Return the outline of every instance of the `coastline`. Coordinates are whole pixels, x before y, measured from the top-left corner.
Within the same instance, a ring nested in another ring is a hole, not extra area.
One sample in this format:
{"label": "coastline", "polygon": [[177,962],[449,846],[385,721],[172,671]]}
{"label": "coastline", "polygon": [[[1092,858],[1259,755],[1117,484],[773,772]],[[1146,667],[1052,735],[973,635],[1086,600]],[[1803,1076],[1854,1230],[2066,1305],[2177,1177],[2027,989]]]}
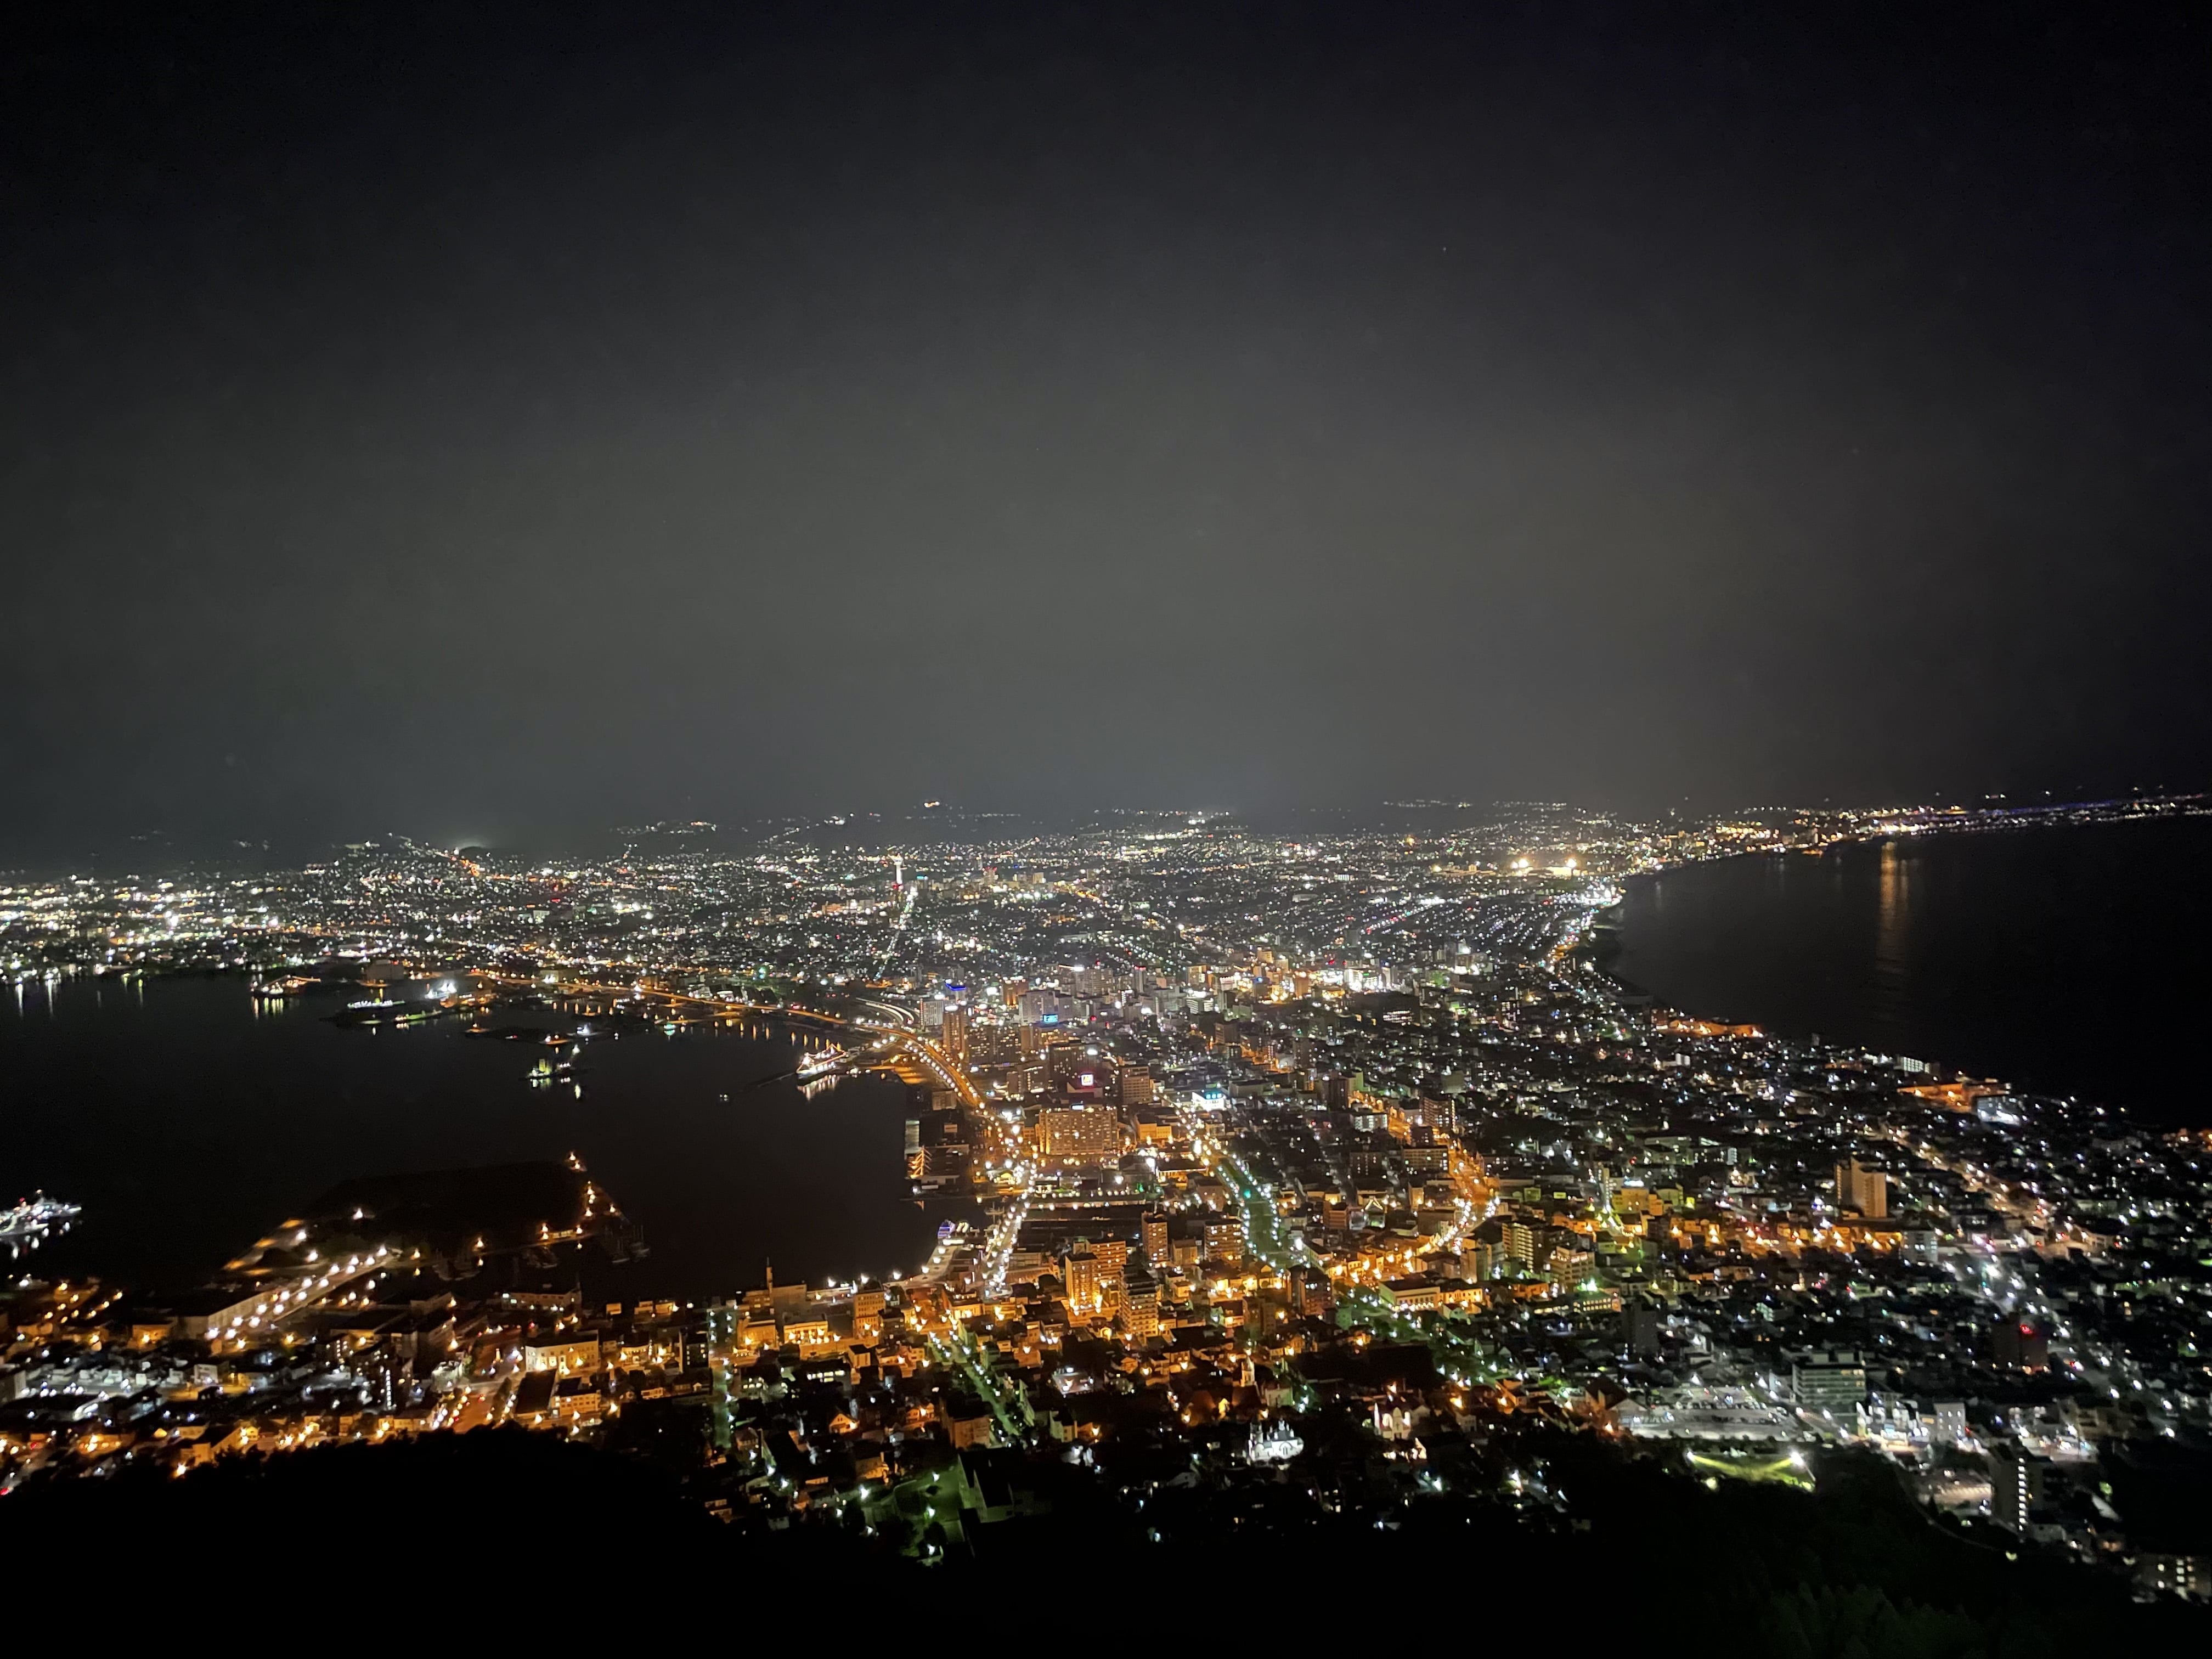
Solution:
{"label": "coastline", "polygon": [[[2179,1035],[2205,966],[2189,945],[2207,901],[2185,879],[2212,812],[2194,811],[1996,823],[1905,835],[1866,836],[1823,847],[1818,857],[1771,848],[1681,861],[1622,878],[1622,900],[1607,912],[1595,965],[1654,1006],[1698,1019],[1755,1024],[1776,1036],[1907,1055],[1961,1074],[2000,1079],[2027,1092],[2101,1101],[2163,1127],[2178,1127],[2187,1073]],[[2121,854],[2092,830],[2148,832]]]}

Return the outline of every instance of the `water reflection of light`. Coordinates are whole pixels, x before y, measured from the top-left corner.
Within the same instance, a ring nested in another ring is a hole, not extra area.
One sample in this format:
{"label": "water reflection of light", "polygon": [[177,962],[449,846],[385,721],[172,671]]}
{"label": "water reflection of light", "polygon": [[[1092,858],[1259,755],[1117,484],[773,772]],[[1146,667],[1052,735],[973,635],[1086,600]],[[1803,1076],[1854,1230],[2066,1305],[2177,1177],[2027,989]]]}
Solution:
{"label": "water reflection of light", "polygon": [[1911,917],[1911,863],[1900,852],[1900,842],[1891,839],[1881,843],[1877,876],[1876,933],[1873,967],[1878,1001],[1884,1014],[1901,1014],[1905,1010],[1909,973],[1907,945]]}

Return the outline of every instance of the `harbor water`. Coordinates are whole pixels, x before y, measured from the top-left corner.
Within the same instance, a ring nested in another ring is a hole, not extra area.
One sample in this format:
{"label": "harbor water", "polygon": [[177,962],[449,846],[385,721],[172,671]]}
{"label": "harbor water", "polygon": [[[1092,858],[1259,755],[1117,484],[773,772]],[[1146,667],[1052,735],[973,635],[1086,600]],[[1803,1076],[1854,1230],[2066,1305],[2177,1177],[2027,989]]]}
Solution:
{"label": "harbor water", "polygon": [[[911,1270],[927,1255],[936,1223],[910,1200],[902,1155],[905,1090],[889,1079],[854,1078],[802,1091],[788,1076],[800,1055],[782,1028],[666,1032],[633,1023],[572,1053],[534,1042],[471,1039],[458,1018],[407,1027],[340,1028],[331,1021],[338,997],[258,1003],[241,975],[131,981],[82,976],[0,993],[0,1204],[42,1190],[83,1207],[74,1227],[35,1255],[42,1276],[91,1271],[141,1286],[178,1287],[202,1282],[263,1231],[343,1179],[577,1154],[642,1231],[651,1255],[618,1276],[638,1292],[699,1299],[759,1282],[768,1256],[783,1282]],[[550,1085],[528,1080],[541,1056],[556,1052],[576,1068]],[[574,1020],[515,1015],[564,1031]]]}

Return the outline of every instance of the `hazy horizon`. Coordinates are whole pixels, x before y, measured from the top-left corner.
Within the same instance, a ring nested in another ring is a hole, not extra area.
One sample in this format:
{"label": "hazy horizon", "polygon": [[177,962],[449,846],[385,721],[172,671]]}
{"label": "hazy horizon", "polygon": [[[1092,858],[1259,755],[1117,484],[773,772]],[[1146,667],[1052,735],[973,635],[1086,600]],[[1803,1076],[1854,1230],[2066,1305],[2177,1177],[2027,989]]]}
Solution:
{"label": "hazy horizon", "polygon": [[1832,13],[1412,7],[1062,10],[659,8],[637,16],[483,9],[39,18],[10,65],[7,380],[0,535],[10,555],[0,860],[44,858],[155,829],[185,842],[358,836],[381,824],[490,838],[674,815],[726,819],[931,798],[1061,815],[1101,799],[1210,800],[1248,811],[1413,797],[1572,799],[1632,807],[2197,785],[2212,775],[2203,528],[2212,514],[2212,239],[2197,188],[2212,155],[2190,17],[2012,9]]}

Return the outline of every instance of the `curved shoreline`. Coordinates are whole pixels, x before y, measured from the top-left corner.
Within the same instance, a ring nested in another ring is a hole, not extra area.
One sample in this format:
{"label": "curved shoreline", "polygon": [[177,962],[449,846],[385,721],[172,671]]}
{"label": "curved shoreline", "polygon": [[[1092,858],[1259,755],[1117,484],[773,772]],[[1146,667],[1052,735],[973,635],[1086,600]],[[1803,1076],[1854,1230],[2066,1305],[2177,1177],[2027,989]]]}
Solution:
{"label": "curved shoreline", "polygon": [[[1910,1056],[1972,1075],[2006,1079],[2027,1091],[2106,1101],[2146,1121],[2176,1123],[2186,1116],[2187,1076],[2179,1046],[2205,969],[2190,944],[2202,902],[2170,903],[2172,892],[2193,893],[2202,830],[2180,829],[2212,815],[2194,811],[1961,829],[1967,835],[2027,828],[2077,831],[2148,823],[2176,827],[2128,845],[2120,859],[2102,837],[2002,836],[2007,854],[1968,860],[1963,834],[1931,831],[1831,842],[1815,860],[1772,848],[1682,861],[1625,877],[1595,966],[1656,1006],[1692,1018],[1753,1024],[1789,1040]],[[1800,872],[1822,872],[1820,887],[1772,885]],[[1671,877],[1669,915],[1658,915],[1654,890]]]}

